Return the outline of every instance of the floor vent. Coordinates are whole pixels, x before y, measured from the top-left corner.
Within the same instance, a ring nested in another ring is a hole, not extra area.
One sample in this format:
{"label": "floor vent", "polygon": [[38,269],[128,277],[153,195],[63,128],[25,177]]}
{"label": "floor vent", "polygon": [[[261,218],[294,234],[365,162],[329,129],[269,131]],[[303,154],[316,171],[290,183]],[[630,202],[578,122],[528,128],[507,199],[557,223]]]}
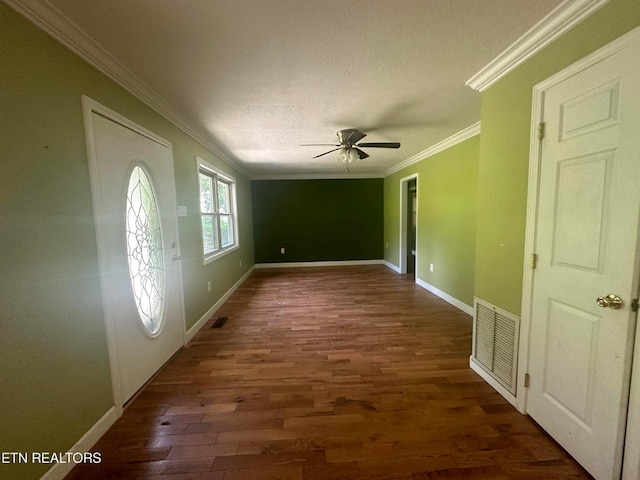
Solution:
{"label": "floor vent", "polygon": [[228,319],[228,317],[218,317],[215,321],[211,326],[211,328],[220,328],[225,324]]}
{"label": "floor vent", "polygon": [[490,304],[483,300],[475,298],[473,333],[473,349],[472,356],[476,363],[492,377],[515,396],[516,392],[516,380],[518,351],[519,329],[520,319],[514,315]]}

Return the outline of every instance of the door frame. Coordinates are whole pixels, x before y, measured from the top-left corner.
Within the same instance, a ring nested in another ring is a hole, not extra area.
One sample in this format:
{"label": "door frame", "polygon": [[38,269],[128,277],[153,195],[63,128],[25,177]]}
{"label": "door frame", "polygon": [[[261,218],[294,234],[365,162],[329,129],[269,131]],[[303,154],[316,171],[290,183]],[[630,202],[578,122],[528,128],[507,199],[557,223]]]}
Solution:
{"label": "door frame", "polygon": [[418,209],[419,203],[418,199],[420,190],[418,185],[419,181],[419,174],[416,173],[400,179],[400,209],[399,264],[400,274],[407,274],[407,256],[408,252],[407,245],[407,236],[408,220],[407,220],[409,204],[408,191],[408,186],[409,182],[415,179],[416,183],[416,236],[415,275],[416,282],[418,277],[417,273],[418,257],[418,226],[419,220]]}
{"label": "door frame", "polygon": [[[117,352],[117,345],[114,325],[108,312],[106,303],[107,293],[103,275],[108,263],[105,247],[100,233],[104,227],[96,216],[95,207],[98,201],[96,189],[99,184],[98,173],[96,166],[98,161],[95,143],[93,115],[95,113],[156,142],[168,148],[173,159],[172,144],[168,141],[112,110],[87,96],[82,95],[82,104],[92,197],[95,229],[103,315],[105,326],[113,399],[118,416],[122,414],[125,402],[122,397]],[[178,265],[177,271],[179,290],[178,294],[182,328],[182,343],[184,346],[186,335],[185,312],[183,290],[182,265]],[[176,214],[175,219],[176,240],[178,256],[180,251],[178,223]]]}
{"label": "door frame", "polygon": [[[638,27],[539,83],[533,87],[529,158],[528,186],[523,271],[523,281],[518,364],[516,408],[526,415],[528,390],[525,386],[525,376],[529,369],[529,353],[533,291],[533,278],[532,257],[536,250],[535,238],[537,231],[536,221],[538,213],[541,150],[541,141],[538,137],[538,127],[543,118],[543,110],[546,90],[637,42],[640,42],[640,27]],[[640,480],[640,369],[632,368],[626,434],[622,470],[622,480]],[[640,328],[636,328],[633,354],[635,359],[640,359]],[[639,291],[640,273],[636,267],[633,289]]]}

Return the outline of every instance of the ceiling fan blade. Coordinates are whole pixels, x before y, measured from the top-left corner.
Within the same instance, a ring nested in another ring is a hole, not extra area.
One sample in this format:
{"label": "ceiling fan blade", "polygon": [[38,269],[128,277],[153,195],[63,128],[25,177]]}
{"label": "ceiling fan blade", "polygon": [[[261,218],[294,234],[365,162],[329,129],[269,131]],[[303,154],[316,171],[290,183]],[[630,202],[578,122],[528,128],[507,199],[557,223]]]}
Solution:
{"label": "ceiling fan blade", "polygon": [[353,147],[356,152],[358,153],[359,157],[361,160],[369,157],[369,155],[362,150],[356,147]]}
{"label": "ceiling fan blade", "polygon": [[325,155],[341,149],[343,147],[339,147],[323,153],[315,156],[313,157],[314,159]]}
{"label": "ceiling fan blade", "polygon": [[371,142],[367,143],[360,143],[357,145],[358,147],[371,148],[400,148],[400,143],[396,142]]}
{"label": "ceiling fan blade", "polygon": [[298,146],[335,146],[337,147],[341,145],[337,144],[302,144]]}

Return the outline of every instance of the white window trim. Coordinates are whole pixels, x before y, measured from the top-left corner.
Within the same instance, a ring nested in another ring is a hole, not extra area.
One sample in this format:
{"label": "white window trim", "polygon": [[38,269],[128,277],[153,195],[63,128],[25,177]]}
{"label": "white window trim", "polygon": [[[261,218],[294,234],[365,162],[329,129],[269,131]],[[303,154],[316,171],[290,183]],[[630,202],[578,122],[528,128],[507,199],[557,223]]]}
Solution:
{"label": "white window trim", "polygon": [[[201,158],[196,156],[196,181],[198,197],[198,211],[200,230],[201,251],[203,256],[203,266],[208,264],[240,248],[240,240],[238,232],[238,218],[236,192],[236,179],[227,173],[220,170]],[[218,177],[222,180],[229,183],[230,189],[231,214],[233,227],[234,239],[234,244],[227,247],[222,247],[216,252],[206,255],[204,253],[204,243],[202,227],[202,214],[200,210],[200,185],[199,176],[201,171],[212,174],[214,177]]]}

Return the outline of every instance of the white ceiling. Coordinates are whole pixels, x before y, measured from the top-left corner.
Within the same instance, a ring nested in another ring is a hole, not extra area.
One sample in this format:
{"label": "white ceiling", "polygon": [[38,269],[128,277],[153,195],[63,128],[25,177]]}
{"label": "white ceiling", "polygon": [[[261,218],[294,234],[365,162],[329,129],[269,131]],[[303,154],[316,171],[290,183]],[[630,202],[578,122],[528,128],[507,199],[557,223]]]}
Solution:
{"label": "white ceiling", "polygon": [[368,134],[364,142],[402,142],[400,150],[367,149],[370,158],[357,162],[351,169],[352,174],[379,175],[480,120],[480,95],[464,83],[559,4],[560,0],[134,0],[50,0],[48,2],[111,55],[185,120],[253,178],[264,176],[315,175],[329,176],[345,172],[335,153],[311,159],[331,147],[302,147],[302,143],[335,143],[337,130],[355,127]]}

